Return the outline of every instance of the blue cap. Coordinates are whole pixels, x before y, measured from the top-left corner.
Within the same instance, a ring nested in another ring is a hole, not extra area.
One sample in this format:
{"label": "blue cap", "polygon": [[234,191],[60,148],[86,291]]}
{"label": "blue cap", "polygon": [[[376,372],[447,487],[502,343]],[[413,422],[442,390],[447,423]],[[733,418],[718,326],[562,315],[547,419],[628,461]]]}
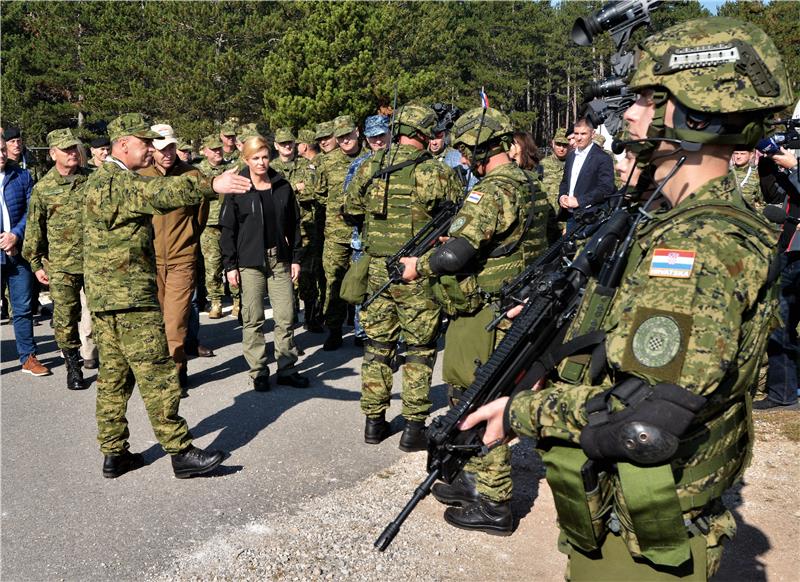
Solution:
{"label": "blue cap", "polygon": [[386,116],[380,115],[369,116],[365,121],[364,130],[364,135],[367,137],[373,137],[389,132],[389,120]]}

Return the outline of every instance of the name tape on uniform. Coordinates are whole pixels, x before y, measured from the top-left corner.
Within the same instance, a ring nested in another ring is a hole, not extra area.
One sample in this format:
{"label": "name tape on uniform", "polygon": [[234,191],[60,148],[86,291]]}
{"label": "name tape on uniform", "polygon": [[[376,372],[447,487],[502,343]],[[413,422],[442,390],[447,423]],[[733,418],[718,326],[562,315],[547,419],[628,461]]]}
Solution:
{"label": "name tape on uniform", "polygon": [[658,248],[654,250],[650,267],[649,276],[654,277],[687,278],[691,276],[696,255],[695,251]]}

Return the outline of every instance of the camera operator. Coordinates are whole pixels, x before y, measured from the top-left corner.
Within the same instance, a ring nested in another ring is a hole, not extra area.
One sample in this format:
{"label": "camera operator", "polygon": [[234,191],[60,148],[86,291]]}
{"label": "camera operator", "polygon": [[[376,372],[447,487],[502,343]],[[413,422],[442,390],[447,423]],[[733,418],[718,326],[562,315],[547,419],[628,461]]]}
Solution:
{"label": "camera operator", "polygon": [[759,172],[762,190],[766,201],[773,204],[782,204],[781,212],[776,212],[776,217],[783,221],[782,233],[778,244],[781,272],[779,307],[783,326],[775,330],[770,336],[767,348],[768,360],[767,397],[752,406],[758,410],[798,410],[798,358],[800,351],[797,328],[800,317],[800,237],[798,233],[798,222],[800,218],[800,182],[797,158],[783,147],[778,147],[776,153],[766,153],[759,163]]}

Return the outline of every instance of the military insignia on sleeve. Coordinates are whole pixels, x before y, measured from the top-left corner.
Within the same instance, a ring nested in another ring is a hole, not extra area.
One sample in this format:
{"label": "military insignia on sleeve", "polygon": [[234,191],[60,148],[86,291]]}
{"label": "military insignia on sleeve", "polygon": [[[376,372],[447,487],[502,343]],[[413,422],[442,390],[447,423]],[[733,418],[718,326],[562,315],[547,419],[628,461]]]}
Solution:
{"label": "military insignia on sleeve", "polygon": [[620,364],[622,369],[627,372],[637,371],[658,377],[661,381],[679,382],[690,338],[692,334],[693,316],[679,312],[639,307],[635,312]]}
{"label": "military insignia on sleeve", "polygon": [[481,200],[484,194],[480,192],[474,191],[473,191],[466,197],[466,202],[469,202],[474,204],[478,204]]}
{"label": "military insignia on sleeve", "polygon": [[448,234],[452,235],[452,234],[456,233],[462,229],[466,223],[466,217],[457,217],[452,223],[449,229]]}
{"label": "military insignia on sleeve", "polygon": [[692,273],[696,253],[694,251],[659,248],[654,250],[650,267],[649,276],[654,277],[683,278],[689,278]]}
{"label": "military insignia on sleeve", "polygon": [[659,368],[664,366],[674,359],[681,347],[681,334],[679,326],[672,318],[664,316],[654,316],[644,321],[635,332],[632,342],[633,356],[642,364],[651,368]]}

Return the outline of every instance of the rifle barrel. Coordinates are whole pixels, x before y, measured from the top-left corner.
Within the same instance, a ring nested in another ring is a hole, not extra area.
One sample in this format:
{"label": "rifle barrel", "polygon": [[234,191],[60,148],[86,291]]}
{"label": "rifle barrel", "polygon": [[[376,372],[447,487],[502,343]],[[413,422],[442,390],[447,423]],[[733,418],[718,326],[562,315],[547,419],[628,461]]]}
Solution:
{"label": "rifle barrel", "polygon": [[388,547],[399,532],[400,528],[417,504],[429,494],[432,487],[439,477],[439,469],[435,469],[429,473],[427,477],[416,489],[412,497],[398,515],[384,530],[373,545],[380,551],[384,551]]}

